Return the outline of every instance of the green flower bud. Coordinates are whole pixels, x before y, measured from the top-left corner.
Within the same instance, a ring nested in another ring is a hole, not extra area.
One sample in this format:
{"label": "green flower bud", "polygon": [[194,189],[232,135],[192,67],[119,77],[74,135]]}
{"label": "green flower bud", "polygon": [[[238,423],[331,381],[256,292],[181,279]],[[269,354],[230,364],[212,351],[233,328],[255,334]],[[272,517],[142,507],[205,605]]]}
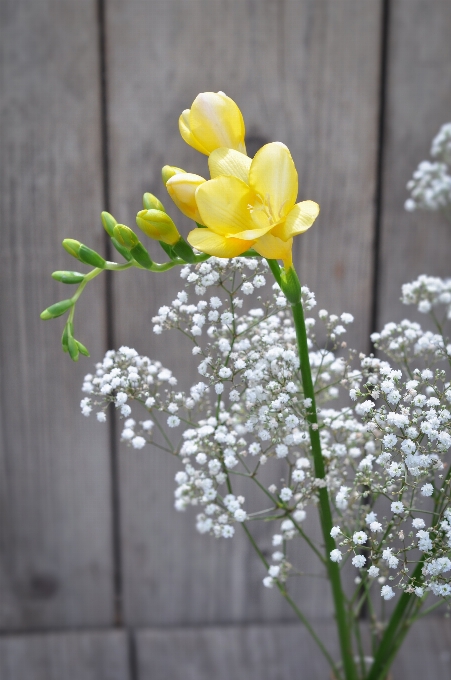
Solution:
{"label": "green flower bud", "polygon": [[156,209],[165,212],[165,208],[161,202],[157,197],[147,191],[143,196],[143,206],[145,210]]}
{"label": "green flower bud", "polygon": [[129,250],[135,247],[139,242],[137,235],[128,227],[121,224],[117,224],[114,228],[113,233],[115,238],[119,243],[122,246]]}
{"label": "green flower bud", "polygon": [[78,259],[85,264],[89,265],[94,267],[103,269],[106,264],[106,260],[99,254],[95,251],[82,244],[79,249],[78,255]]}
{"label": "green flower bud", "polygon": [[81,273],[72,271],[56,271],[51,274],[53,279],[66,284],[75,284],[80,283],[85,279],[85,275]]}
{"label": "green flower bud", "polygon": [[77,341],[74,339],[72,335],[68,335],[68,342],[67,340],[68,351],[70,356],[73,361],[78,361],[79,355],[79,349]]}
{"label": "green flower bud", "polygon": [[112,237],[114,228],[116,226],[117,222],[113,216],[109,213],[105,211],[101,212],[101,217],[104,228],[110,237]]}
{"label": "green flower bud", "polygon": [[78,255],[81,244],[80,242],[73,239],[65,239],[61,242],[63,247],[69,254],[78,259]]}
{"label": "green flower bud", "polygon": [[153,209],[140,211],[137,215],[136,221],[139,228],[148,236],[153,239],[164,242],[169,245],[174,245],[180,239],[180,235],[172,219],[164,211]]}
{"label": "green flower bud", "polygon": [[197,260],[191,247],[184,239],[180,237],[179,241],[173,246],[173,249],[176,254],[187,263],[193,263]]}
{"label": "green flower bud", "polygon": [[184,173],[186,173],[186,171],[180,168],[173,166],[165,165],[162,169],[162,179],[164,184],[167,185],[166,184],[170,178],[177,174]]}
{"label": "green flower bud", "polygon": [[130,250],[130,253],[135,261],[139,263],[143,267],[147,269],[151,269],[153,265],[153,262],[150,257],[147,250],[142,244],[139,240],[138,243],[135,247]]}
{"label": "green flower bud", "polygon": [[68,338],[72,333],[72,327],[71,329],[72,324],[69,322],[67,322],[64,327],[61,339],[62,348],[64,352],[68,353]]}
{"label": "green flower bud", "polygon": [[90,355],[89,351],[87,349],[82,343],[77,340],[75,341],[78,347],[79,353],[87,357],[91,356]]}
{"label": "green flower bud", "polygon": [[46,320],[58,317],[65,313],[68,309],[72,307],[74,303],[72,299],[66,299],[68,300],[63,300],[52,305],[43,311],[40,315],[40,319]]}

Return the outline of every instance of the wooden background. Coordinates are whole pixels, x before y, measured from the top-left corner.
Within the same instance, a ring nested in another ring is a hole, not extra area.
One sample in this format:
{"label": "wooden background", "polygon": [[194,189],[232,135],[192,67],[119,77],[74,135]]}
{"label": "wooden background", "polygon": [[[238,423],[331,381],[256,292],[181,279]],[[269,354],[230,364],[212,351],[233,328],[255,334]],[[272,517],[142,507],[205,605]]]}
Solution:
{"label": "wooden background", "polygon": [[[316,227],[298,240],[296,257],[304,283],[315,289],[320,305],[332,311],[351,311],[357,318],[349,342],[360,350],[368,350],[368,332],[406,313],[398,302],[400,285],[422,273],[450,275],[449,227],[437,215],[404,213],[405,185],[419,161],[427,157],[432,136],[451,118],[451,3],[447,0],[0,0],[1,102],[1,242],[0,439],[0,680],[258,680],[324,680],[328,671],[276,593],[261,587],[262,570],[244,540],[217,541],[195,534],[193,514],[173,511],[174,462],[152,452],[120,450],[106,427],[79,416],[81,377],[92,368],[92,359],[73,365],[59,349],[60,322],[41,323],[38,312],[61,297],[61,285],[50,279],[50,271],[72,266],[59,244],[63,237],[74,237],[101,251],[105,242],[99,216],[104,207],[131,227],[144,190],[165,195],[158,173],[166,162],[204,172],[205,159],[180,141],[176,119],[201,90],[223,90],[237,101],[246,119],[250,152],[272,139],[289,145],[300,174],[301,197],[319,201],[322,211]],[[169,364],[188,379],[191,374],[170,335],[161,340],[150,333],[150,317],[178,289],[178,275],[157,278],[138,271],[115,276],[109,289],[104,279],[91,284],[77,311],[78,335],[89,347],[95,362],[110,345],[128,344]],[[394,678],[449,677],[451,670],[451,626],[440,617],[412,633],[395,667]],[[330,598],[320,585],[299,586],[306,610],[333,645]]]}

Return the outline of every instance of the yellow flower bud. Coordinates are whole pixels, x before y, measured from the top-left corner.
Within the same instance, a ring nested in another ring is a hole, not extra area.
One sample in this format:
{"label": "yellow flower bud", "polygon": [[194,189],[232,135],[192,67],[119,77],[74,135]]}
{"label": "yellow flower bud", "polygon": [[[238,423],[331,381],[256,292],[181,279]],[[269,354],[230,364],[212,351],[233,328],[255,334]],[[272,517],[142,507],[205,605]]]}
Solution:
{"label": "yellow flower bud", "polygon": [[198,187],[207,181],[200,176],[190,173],[174,174],[167,182],[166,187],[170,196],[182,213],[198,223],[202,223],[202,219],[198,210],[195,198],[195,194]]}
{"label": "yellow flower bud", "polygon": [[160,241],[169,245],[174,245],[180,239],[180,235],[172,219],[164,212],[160,210],[152,209],[150,210],[142,210],[137,214],[136,221],[139,228],[148,236],[153,239]]}
{"label": "yellow flower bud", "polygon": [[199,94],[194,101],[191,108],[183,111],[179,120],[179,128],[182,138],[191,146],[202,153],[208,155],[217,148],[226,147],[246,154],[246,149],[244,140],[245,128],[243,117],[236,103],[222,92],[205,92]]}
{"label": "yellow flower bud", "polygon": [[180,168],[173,166],[165,165],[162,169],[162,179],[164,184],[166,185],[169,179],[173,177],[174,175],[182,173],[185,173],[186,171]]}
{"label": "yellow flower bud", "polygon": [[160,210],[165,212],[165,208],[159,199],[150,192],[146,192],[143,196],[143,208],[147,210],[154,209]]}

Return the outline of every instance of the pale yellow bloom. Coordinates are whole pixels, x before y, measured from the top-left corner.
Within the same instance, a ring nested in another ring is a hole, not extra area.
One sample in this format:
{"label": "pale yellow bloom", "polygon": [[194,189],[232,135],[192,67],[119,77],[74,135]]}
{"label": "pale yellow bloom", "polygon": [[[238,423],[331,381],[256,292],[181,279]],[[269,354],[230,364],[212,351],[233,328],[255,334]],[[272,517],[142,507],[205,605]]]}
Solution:
{"label": "pale yellow bloom", "polygon": [[196,204],[195,195],[197,188],[207,181],[200,176],[192,173],[188,173],[183,171],[172,176],[167,182],[166,187],[170,196],[181,212],[197,223],[201,223],[201,218]]}
{"label": "pale yellow bloom", "polygon": [[202,153],[208,155],[217,148],[224,147],[236,150],[245,154],[246,150],[244,139],[245,135],[244,119],[236,103],[222,92],[206,92],[198,95],[189,109],[184,110],[179,119],[179,128],[182,138],[191,146]]}
{"label": "pale yellow bloom", "polygon": [[195,191],[195,200],[202,222],[207,229],[196,229],[188,235],[189,244],[201,251],[219,257],[235,257],[251,247],[264,257],[283,260],[286,267],[292,266],[292,238],[308,229],[313,223],[319,212],[319,205],[311,200],[295,203],[298,191],[298,175],[290,153],[285,145],[275,142],[266,145],[259,150],[252,161],[234,150],[221,148],[210,155],[209,164],[213,179],[200,184]]}

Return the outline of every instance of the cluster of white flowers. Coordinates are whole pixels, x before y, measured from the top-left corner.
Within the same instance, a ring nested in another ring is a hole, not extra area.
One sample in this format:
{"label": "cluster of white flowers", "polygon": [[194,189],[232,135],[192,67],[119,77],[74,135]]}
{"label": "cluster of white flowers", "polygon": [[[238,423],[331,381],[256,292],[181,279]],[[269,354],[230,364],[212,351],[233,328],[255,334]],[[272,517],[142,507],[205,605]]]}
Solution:
{"label": "cluster of white flowers", "polygon": [[447,319],[451,319],[451,279],[443,279],[436,277],[430,277],[425,275],[421,275],[413,282],[402,285],[402,302],[407,305],[416,304],[420,313],[428,313],[434,308],[438,306],[444,306]]}
{"label": "cluster of white flowers", "polygon": [[[197,530],[218,537],[232,537],[240,523],[271,518],[277,527],[271,538],[275,550],[263,582],[269,588],[303,571],[302,557],[291,546],[293,540],[307,538],[302,524],[310,507],[317,505],[319,489],[328,488],[336,524],[330,533],[337,545],[327,558],[344,565],[348,556],[358,574],[356,582],[380,583],[382,599],[392,599],[396,586],[421,598],[428,591],[446,598],[450,594],[451,542],[450,479],[445,458],[451,444],[451,387],[445,370],[449,365],[449,346],[440,326],[434,334],[409,321],[388,325],[372,338],[376,346],[402,365],[402,370],[377,357],[360,355],[358,366],[353,366],[357,353],[347,350],[342,337],[353,318],[350,314],[334,315],[323,309],[306,319],[310,357],[316,394],[318,425],[326,474],[324,479],[315,477],[308,422],[313,402],[304,395],[300,374],[296,335],[289,306],[276,283],[269,289],[269,273],[265,262],[254,258],[212,259],[200,265],[183,267],[180,274],[185,284],[171,304],[161,307],[153,320],[155,334],[175,328],[191,339],[200,379],[185,392],[174,390],[176,381],[170,370],[126,347],[110,353],[96,367],[96,374],[85,377],[82,411],[86,416],[99,404],[98,419],[104,421],[106,405],[112,401],[126,421],[121,438],[135,449],[149,442],[178,456],[183,467],[176,475],[175,506],[179,511],[191,506],[198,508]],[[425,312],[442,305],[447,313],[451,304],[451,282],[422,277],[403,288],[403,300]],[[243,494],[243,480],[259,489],[261,505],[249,507]],[[148,411],[148,419],[137,422],[131,417],[131,401],[139,401]],[[305,286],[302,291],[304,309],[310,313],[316,305],[314,295]],[[170,428],[164,443],[154,436],[162,414]],[[169,448],[170,431],[174,427],[184,427],[180,445]],[[351,405],[332,409],[327,402],[349,393]],[[417,550],[422,552],[422,572],[412,578],[412,568]],[[257,305],[245,311],[251,300],[257,296]],[[320,324],[321,347],[314,332]],[[422,359],[421,369],[409,363]],[[240,493],[233,489],[240,479]]]}
{"label": "cluster of white flowers", "polygon": [[408,182],[407,187],[411,195],[405,202],[405,209],[410,212],[418,208],[432,211],[443,210],[448,211],[451,207],[451,123],[443,125],[431,145],[431,157],[438,159],[434,162],[422,161],[414,173],[412,179]]}

